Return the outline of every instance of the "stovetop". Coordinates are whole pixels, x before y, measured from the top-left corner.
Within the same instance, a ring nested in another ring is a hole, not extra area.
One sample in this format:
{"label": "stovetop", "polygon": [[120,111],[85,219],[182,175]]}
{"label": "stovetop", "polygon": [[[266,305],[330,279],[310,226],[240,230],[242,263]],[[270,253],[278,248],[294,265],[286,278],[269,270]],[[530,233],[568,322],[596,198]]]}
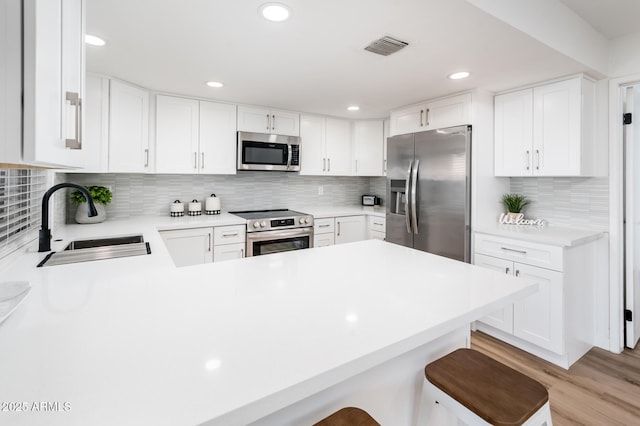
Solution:
{"label": "stovetop", "polygon": [[313,226],[313,216],[301,212],[285,209],[274,209],[271,210],[236,211],[231,213],[243,218],[247,220],[247,232],[255,232],[279,229],[306,228]]}

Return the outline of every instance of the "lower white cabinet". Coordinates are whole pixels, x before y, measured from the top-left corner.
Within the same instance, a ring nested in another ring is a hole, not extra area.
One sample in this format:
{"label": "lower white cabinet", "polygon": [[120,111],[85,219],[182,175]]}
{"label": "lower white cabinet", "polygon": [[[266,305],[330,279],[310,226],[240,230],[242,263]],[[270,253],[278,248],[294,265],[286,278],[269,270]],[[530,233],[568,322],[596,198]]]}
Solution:
{"label": "lower white cabinet", "polygon": [[368,216],[367,221],[367,234],[368,239],[375,239],[384,240],[386,236],[386,217]]}
{"label": "lower white cabinet", "polygon": [[319,247],[330,246],[335,244],[335,218],[331,217],[332,218],[324,218],[314,219],[314,247]]}
{"label": "lower white cabinet", "polygon": [[335,244],[339,244],[351,242],[360,241],[367,239],[366,224],[365,215],[359,215],[357,216],[335,217]]}
{"label": "lower white cabinet", "polygon": [[519,301],[508,307],[483,318],[476,323],[478,329],[567,369],[593,346],[595,339],[595,282],[597,274],[597,240],[578,245],[567,247],[555,246],[485,234],[475,233],[474,264],[527,280],[538,284],[538,292]]}
{"label": "lower white cabinet", "polygon": [[209,227],[207,228],[195,228],[174,230],[160,231],[161,236],[176,266],[179,267],[213,262],[214,257],[213,246],[213,228]]}
{"label": "lower white cabinet", "polygon": [[216,262],[241,258],[245,257],[246,225],[232,225],[228,226],[214,227],[214,250],[213,261]]}

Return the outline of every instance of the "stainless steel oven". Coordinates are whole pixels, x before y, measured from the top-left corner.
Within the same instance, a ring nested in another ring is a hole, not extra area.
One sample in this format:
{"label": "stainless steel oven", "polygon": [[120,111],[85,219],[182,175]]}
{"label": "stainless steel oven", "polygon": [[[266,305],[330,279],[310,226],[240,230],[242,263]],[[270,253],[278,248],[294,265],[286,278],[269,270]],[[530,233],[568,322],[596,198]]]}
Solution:
{"label": "stainless steel oven", "polygon": [[243,211],[231,213],[247,219],[246,246],[246,257],[310,248],[313,247],[313,217],[304,213],[283,209],[277,210]]}

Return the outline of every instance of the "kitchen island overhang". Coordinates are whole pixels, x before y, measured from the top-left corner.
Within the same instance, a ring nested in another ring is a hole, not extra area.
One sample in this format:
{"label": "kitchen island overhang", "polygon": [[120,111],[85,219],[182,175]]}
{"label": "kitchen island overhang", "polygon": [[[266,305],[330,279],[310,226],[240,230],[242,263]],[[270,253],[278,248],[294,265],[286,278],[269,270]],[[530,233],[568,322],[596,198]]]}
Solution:
{"label": "kitchen island overhang", "polygon": [[[209,425],[274,424],[316,416],[340,401],[348,401],[346,388],[371,384],[367,374],[374,370],[383,375],[389,373],[387,366],[403,364],[408,387],[414,387],[424,365],[424,349],[440,341],[447,350],[465,344],[471,322],[535,292],[538,285],[478,267],[377,240],[360,242],[184,268],[160,267],[148,271],[132,258],[92,264],[104,273],[60,283],[62,272],[29,271],[33,291],[22,310],[0,327],[0,400],[69,401],[71,409],[63,413],[21,412],[0,414],[16,424],[205,424]],[[83,266],[61,265],[72,277]]]}

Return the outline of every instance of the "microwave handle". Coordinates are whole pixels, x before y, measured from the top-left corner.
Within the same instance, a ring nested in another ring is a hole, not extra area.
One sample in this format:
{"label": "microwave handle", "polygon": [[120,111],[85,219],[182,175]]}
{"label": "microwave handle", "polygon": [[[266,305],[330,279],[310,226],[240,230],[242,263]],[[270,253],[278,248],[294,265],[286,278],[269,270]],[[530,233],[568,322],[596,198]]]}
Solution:
{"label": "microwave handle", "polygon": [[292,155],[292,147],[289,143],[288,146],[288,152],[287,165],[287,169],[290,169],[291,165]]}

